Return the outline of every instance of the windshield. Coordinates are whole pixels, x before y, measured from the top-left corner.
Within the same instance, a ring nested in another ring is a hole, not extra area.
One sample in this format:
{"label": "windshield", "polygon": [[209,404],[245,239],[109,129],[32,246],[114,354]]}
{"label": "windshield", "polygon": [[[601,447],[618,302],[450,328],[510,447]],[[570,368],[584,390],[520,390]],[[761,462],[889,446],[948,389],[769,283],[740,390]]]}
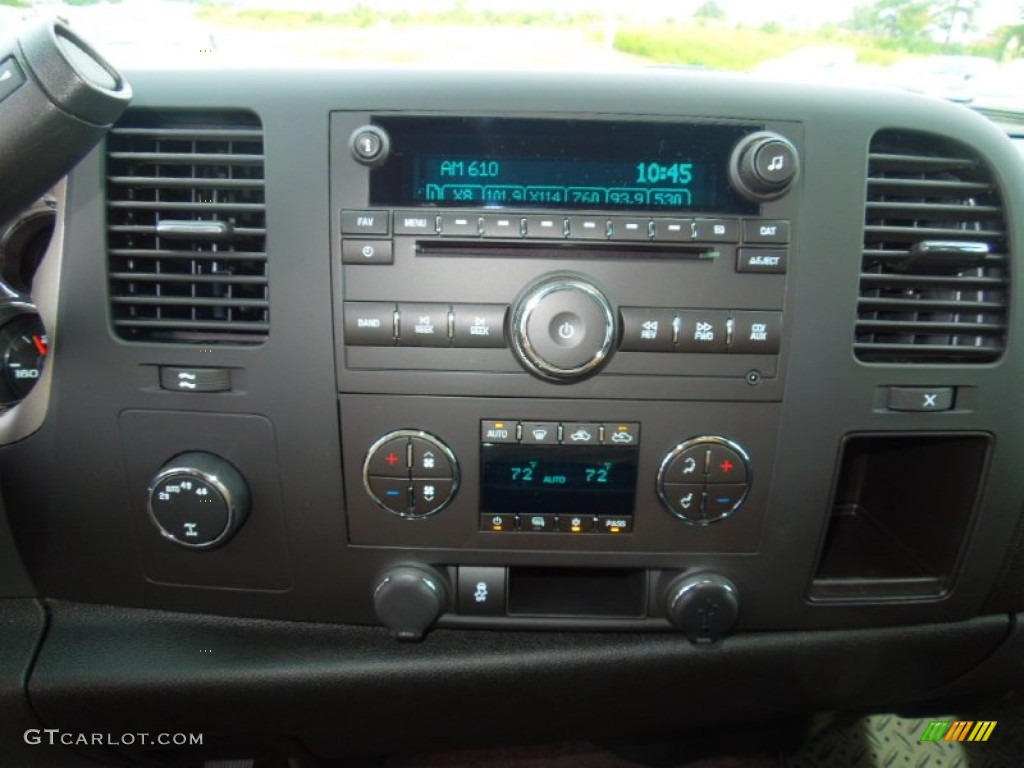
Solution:
{"label": "windshield", "polygon": [[599,70],[646,67],[723,70],[778,78],[899,87],[965,102],[983,102],[999,109],[1024,109],[1024,4],[998,0],[836,0],[822,4],[801,0],[695,0],[667,3],[661,0],[362,0],[72,0],[0,0],[0,30],[32,15],[56,15],[68,21],[116,65],[127,68],[336,66],[351,67],[427,66],[465,69],[526,68]]}

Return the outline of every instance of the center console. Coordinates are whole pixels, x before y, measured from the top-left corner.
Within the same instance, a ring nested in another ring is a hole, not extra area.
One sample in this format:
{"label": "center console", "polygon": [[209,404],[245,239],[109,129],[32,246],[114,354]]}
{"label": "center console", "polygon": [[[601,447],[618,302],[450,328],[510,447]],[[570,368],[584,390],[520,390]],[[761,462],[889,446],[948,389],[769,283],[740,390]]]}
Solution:
{"label": "center console", "polygon": [[[367,548],[447,550],[453,554],[423,565],[455,572],[453,581],[487,585],[487,598],[459,598],[455,615],[518,623],[583,616],[638,625],[664,621],[657,585],[675,574],[663,570],[679,552],[757,553],[776,448],[787,347],[787,280],[798,219],[801,125],[792,122],[678,121],[574,115],[537,118],[464,117],[335,112],[331,119],[332,246],[339,269],[335,285],[337,358],[349,540]],[[601,579],[618,566],[634,568],[617,587],[636,591],[624,615],[606,607],[588,608],[585,594],[608,592]],[[522,594],[560,594],[569,579],[576,585],[538,607],[522,609]],[[506,562],[481,574],[473,553],[503,553]],[[600,555],[604,571],[575,568],[581,555]],[[550,569],[523,577],[521,565]]]}

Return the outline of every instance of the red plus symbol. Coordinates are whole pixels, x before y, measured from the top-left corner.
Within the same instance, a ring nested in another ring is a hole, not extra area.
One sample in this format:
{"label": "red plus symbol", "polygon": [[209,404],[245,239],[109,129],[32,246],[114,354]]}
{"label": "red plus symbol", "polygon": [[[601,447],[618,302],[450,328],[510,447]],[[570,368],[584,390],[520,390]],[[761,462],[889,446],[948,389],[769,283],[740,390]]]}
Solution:
{"label": "red plus symbol", "polygon": [[397,455],[393,451],[387,455],[385,460],[389,465],[394,466],[399,460]]}
{"label": "red plus symbol", "polygon": [[727,459],[720,464],[721,470],[725,473],[730,472],[734,466],[732,462]]}

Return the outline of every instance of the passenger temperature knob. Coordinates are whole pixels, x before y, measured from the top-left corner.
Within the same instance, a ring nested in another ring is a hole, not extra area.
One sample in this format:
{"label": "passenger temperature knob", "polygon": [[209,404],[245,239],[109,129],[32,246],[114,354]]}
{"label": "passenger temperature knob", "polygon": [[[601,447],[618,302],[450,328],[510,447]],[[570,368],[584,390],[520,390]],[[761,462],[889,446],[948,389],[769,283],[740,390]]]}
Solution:
{"label": "passenger temperature knob", "polygon": [[731,175],[733,183],[740,193],[749,199],[758,202],[772,200],[784,195],[795,181],[799,171],[799,159],[795,146],[785,138],[778,134],[770,132],[757,132],[742,139],[734,150],[731,162]]}
{"label": "passenger temperature knob", "polygon": [[734,584],[725,577],[711,573],[702,573],[683,577],[673,582],[667,590],[664,603],[667,616],[670,622],[687,635],[688,639],[696,643],[708,643],[716,641],[728,633],[734,625],[738,615],[738,593]]}
{"label": "passenger temperature knob", "polygon": [[148,510],[151,520],[165,538],[182,547],[199,550],[217,547],[233,536],[245,521],[249,510],[250,500],[249,488],[239,471],[223,458],[206,452],[189,452],[176,457],[166,464],[155,476],[148,489]]}

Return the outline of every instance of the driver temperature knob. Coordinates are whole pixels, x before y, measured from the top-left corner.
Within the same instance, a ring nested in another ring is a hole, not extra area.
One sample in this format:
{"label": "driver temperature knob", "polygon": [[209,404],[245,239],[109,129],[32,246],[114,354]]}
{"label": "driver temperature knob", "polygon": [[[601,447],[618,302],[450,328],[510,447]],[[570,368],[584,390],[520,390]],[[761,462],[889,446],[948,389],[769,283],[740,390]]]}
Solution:
{"label": "driver temperature knob", "polygon": [[793,144],[781,135],[771,132],[756,132],[742,139],[734,150],[731,162],[731,175],[733,183],[740,193],[749,199],[758,202],[773,200],[785,194],[796,179],[799,169],[799,157]]}
{"label": "driver temperature knob", "polygon": [[249,511],[250,499],[249,489],[243,477],[234,466],[221,457],[206,452],[190,452],[179,455],[162,467],[149,486],[148,511],[151,520],[165,538],[182,547],[198,550],[210,549],[225,543],[241,527]]}
{"label": "driver temperature knob", "polygon": [[726,635],[733,627],[737,618],[739,605],[737,588],[728,578],[712,573],[701,573],[682,577],[670,584],[665,596],[664,603],[666,614],[672,624],[686,634],[689,640],[696,643],[711,643]]}

